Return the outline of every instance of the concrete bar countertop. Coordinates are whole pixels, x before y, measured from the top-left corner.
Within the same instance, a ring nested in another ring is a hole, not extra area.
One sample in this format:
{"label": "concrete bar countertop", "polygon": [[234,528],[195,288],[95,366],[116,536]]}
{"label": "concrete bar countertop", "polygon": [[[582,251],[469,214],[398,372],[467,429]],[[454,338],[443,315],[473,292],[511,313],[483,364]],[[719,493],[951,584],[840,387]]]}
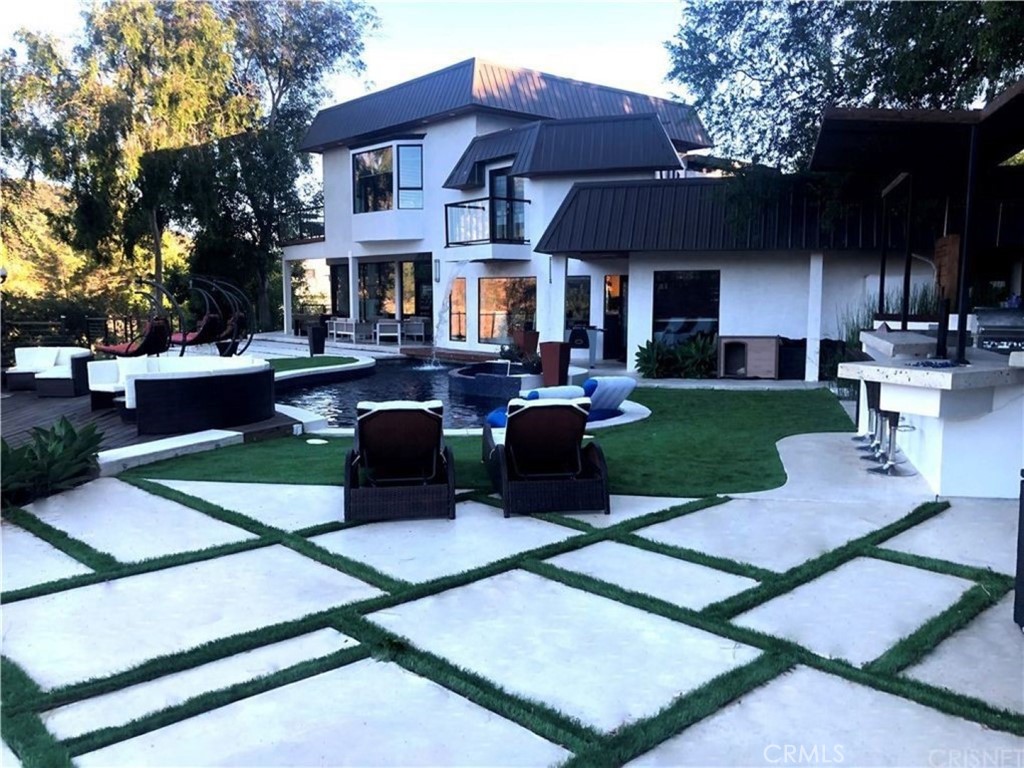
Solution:
{"label": "concrete bar countertop", "polygon": [[[1024,385],[1024,367],[1012,367],[1007,356],[969,347],[966,354],[970,365],[944,368],[916,367],[921,358],[896,358],[885,360],[840,363],[838,373],[840,378],[918,387],[926,389],[959,390]],[[934,351],[934,339],[929,341]]]}

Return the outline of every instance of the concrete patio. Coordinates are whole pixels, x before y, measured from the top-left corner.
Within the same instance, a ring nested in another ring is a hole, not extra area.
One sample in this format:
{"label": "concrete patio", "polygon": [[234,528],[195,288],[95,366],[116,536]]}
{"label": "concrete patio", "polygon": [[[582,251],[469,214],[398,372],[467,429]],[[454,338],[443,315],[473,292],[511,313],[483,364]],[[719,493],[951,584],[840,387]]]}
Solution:
{"label": "concrete patio", "polygon": [[[779,489],[712,501],[615,496],[611,515],[504,519],[483,494],[462,497],[457,518],[341,527],[341,488],[163,480],[144,489],[108,477],[29,506],[40,535],[3,522],[3,651],[39,688],[18,710],[46,728],[29,744],[20,725],[0,758],[4,766],[43,764],[31,757],[63,748],[80,766],[233,765],[769,765],[787,762],[931,766],[1024,765],[1024,636],[1012,620],[1010,581],[1017,522],[1016,502],[951,499],[947,510],[905,518],[933,498],[921,478],[867,477],[851,451],[848,434],[790,436],[778,444],[790,481]],[[929,635],[925,625],[959,610],[969,614],[956,631]],[[60,532],[117,562],[94,573],[89,561]]]}

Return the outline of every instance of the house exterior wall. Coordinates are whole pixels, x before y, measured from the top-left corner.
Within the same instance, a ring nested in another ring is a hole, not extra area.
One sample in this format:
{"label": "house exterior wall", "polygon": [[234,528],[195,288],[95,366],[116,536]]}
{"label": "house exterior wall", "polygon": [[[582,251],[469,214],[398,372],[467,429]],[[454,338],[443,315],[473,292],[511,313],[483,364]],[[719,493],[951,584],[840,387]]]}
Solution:
{"label": "house exterior wall", "polygon": [[[564,276],[590,276],[591,282],[590,324],[599,328],[604,324],[604,278],[608,275],[629,275],[626,365],[632,370],[636,350],[652,337],[654,272],[664,270],[720,270],[720,334],[734,336],[783,336],[800,339],[837,338],[841,332],[841,317],[868,302],[877,292],[878,256],[864,253],[828,253],[815,256],[806,252],[722,252],[612,255],[584,260],[535,253],[533,249],[577,179],[562,177],[533,178],[524,180],[526,243],[446,247],[445,204],[488,197],[490,189],[454,190],[442,186],[474,136],[522,124],[522,120],[489,113],[469,114],[424,126],[422,140],[402,139],[358,147],[327,150],[323,153],[325,241],[285,247],[284,261],[318,259],[330,264],[364,261],[403,260],[413,255],[430,260],[434,274],[432,312],[433,336],[439,346],[454,349],[497,352],[497,345],[480,341],[480,279],[496,277],[531,277],[537,281],[537,326],[542,342],[564,339]],[[423,208],[353,213],[353,152],[410,143],[423,143]],[[466,278],[466,341],[449,341],[449,294],[457,278]],[[902,288],[902,256],[890,258],[887,268],[889,289]],[[586,182],[651,178],[650,173],[587,175]],[[933,281],[932,265],[914,260],[914,282]],[[491,163],[486,170],[509,166],[511,159]],[[585,350],[573,354],[578,361],[588,358]]]}
{"label": "house exterior wall", "polygon": [[[632,255],[629,261],[627,368],[635,370],[635,351],[652,339],[654,273],[658,271],[689,270],[720,270],[719,333],[725,336],[781,336],[793,338],[814,338],[809,332],[809,283],[813,255],[805,253],[717,253]],[[875,254],[824,254],[821,272],[820,338],[840,338],[842,314],[859,307],[877,295],[879,259]],[[887,289],[902,290],[903,258],[887,260]],[[914,260],[911,285],[932,283],[934,279],[931,264]]]}

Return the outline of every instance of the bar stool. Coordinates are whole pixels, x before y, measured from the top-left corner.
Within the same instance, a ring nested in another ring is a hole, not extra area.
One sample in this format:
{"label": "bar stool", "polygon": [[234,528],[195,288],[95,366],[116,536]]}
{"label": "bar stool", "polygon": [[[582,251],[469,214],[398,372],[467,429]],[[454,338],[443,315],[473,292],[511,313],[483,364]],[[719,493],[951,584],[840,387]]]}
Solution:
{"label": "bar stool", "polygon": [[[864,382],[865,388],[867,411],[867,427],[866,432],[854,436],[851,441],[869,445],[874,442],[876,433],[877,412],[880,395],[880,384],[877,382]],[[868,450],[865,446],[858,449],[861,450]]]}
{"label": "bar stool", "polygon": [[896,461],[897,451],[896,437],[899,430],[900,413],[895,411],[888,411],[880,410],[878,416],[880,422],[887,426],[888,430],[887,449],[881,454],[885,460],[880,466],[868,468],[867,472],[893,477],[907,477],[915,475],[915,471],[904,466],[907,462],[905,458],[900,461]]}
{"label": "bar stool", "polygon": [[883,452],[884,422],[880,414],[880,394],[881,386],[880,382],[865,382],[868,413],[870,441],[857,449],[868,454],[862,457],[862,460],[882,463],[884,459]]}

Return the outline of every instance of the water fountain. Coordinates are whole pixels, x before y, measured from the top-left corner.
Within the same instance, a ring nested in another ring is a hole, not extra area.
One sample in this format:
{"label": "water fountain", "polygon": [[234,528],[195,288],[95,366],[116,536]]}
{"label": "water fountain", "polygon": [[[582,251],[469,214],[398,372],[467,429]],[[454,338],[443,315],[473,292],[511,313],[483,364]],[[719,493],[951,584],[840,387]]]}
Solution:
{"label": "water fountain", "polygon": [[437,337],[444,327],[445,318],[450,315],[451,295],[453,286],[463,267],[463,263],[459,262],[451,272],[446,283],[446,288],[437,312],[435,326],[431,335],[431,352],[429,360],[416,367],[417,369],[426,371],[446,368],[437,358]]}

